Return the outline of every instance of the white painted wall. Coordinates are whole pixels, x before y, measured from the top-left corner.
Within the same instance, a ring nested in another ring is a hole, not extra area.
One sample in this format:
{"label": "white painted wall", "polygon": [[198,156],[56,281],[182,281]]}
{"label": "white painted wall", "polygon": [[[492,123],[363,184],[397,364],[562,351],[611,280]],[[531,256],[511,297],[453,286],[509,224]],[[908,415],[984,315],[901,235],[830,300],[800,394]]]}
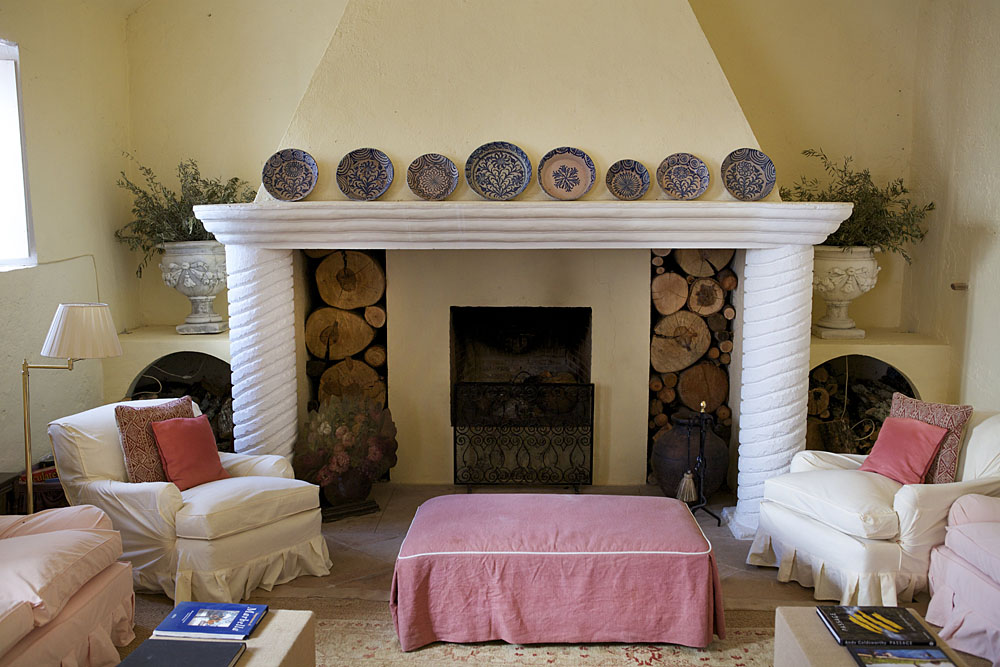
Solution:
{"label": "white painted wall", "polygon": [[[129,148],[167,184],[176,185],[176,164],[189,157],[197,160],[204,176],[240,177],[257,186],[263,164],[275,149],[339,20],[347,0],[300,0],[290,3],[255,0],[151,0],[130,15],[127,23],[131,140]],[[143,325],[180,324],[191,310],[187,298],[164,286],[155,262],[139,283],[139,320]],[[226,292],[216,298],[216,311],[227,317]]]}
{"label": "white painted wall", "polygon": [[[126,254],[112,239],[112,231],[126,213],[126,201],[113,185],[121,160],[121,151],[127,147],[128,101],[126,80],[125,13],[119,3],[96,3],[79,0],[49,1],[14,0],[0,4],[0,37],[19,43],[27,162],[39,267],[0,271],[0,470],[23,470],[20,364],[25,356],[33,363],[60,363],[38,355],[58,302],[107,300],[118,328],[132,324],[137,310]],[[39,370],[31,373],[33,450],[36,459],[51,450],[44,430],[49,420],[101,403],[100,361],[80,362],[72,372]]]}
{"label": "white painted wall", "polygon": [[[957,384],[953,391],[961,400],[983,410],[1000,408],[1000,357],[997,353],[997,330],[1000,323],[1000,176],[996,157],[1000,152],[1000,61],[996,56],[996,46],[1000,41],[1000,4],[989,0],[924,1],[919,4],[919,50],[915,86],[914,153],[912,168],[918,196],[935,199],[938,206],[928,237],[916,250],[915,264],[921,270],[909,273],[905,309],[908,323],[921,331],[948,339],[954,347]],[[969,282],[969,292],[951,291],[951,282]]]}

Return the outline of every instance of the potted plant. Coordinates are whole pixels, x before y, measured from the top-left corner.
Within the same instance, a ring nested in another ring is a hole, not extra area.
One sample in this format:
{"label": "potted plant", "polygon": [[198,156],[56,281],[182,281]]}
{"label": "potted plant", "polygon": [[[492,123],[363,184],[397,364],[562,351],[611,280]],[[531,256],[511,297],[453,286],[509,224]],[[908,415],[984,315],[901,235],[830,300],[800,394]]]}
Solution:
{"label": "potted plant", "polygon": [[845,156],[842,163],[835,163],[821,150],[806,149],[802,154],[820,160],[829,177],[828,184],[804,177],[790,188],[782,187],[780,191],[782,199],[796,201],[824,201],[853,202],[853,213],[814,251],[814,290],[827,304],[826,314],[813,326],[813,334],[823,338],[864,338],[865,331],[857,328],[847,312],[849,302],[875,287],[879,268],[874,252],[897,252],[910,264],[911,258],[906,251],[906,244],[921,240],[927,232],[919,225],[928,212],[934,209],[933,202],[922,205],[915,204],[907,197],[909,193],[901,177],[881,187],[874,184],[869,169],[855,170],[850,156]]}
{"label": "potted plant", "polygon": [[341,395],[333,396],[308,413],[303,430],[295,446],[293,465],[298,477],[321,486],[326,500],[332,505],[364,501],[368,496],[373,482],[383,476],[396,462],[396,429],[389,410],[380,399],[373,397],[356,385],[348,385]]}
{"label": "potted plant", "polygon": [[178,290],[190,300],[192,309],[184,324],[177,326],[177,331],[183,334],[218,333],[226,330],[226,325],[214,310],[214,299],[226,284],[225,249],[193,214],[193,205],[250,202],[256,194],[247,182],[235,177],[225,181],[203,177],[194,159],[188,159],[178,163],[177,172],[180,189],[179,194],[162,184],[150,168],[136,162],[145,185],[136,184],[123,171],[117,185],[133,194],[133,220],[114,232],[116,239],[133,250],[143,251],[143,256],[136,273],[139,277],[154,255],[164,254],[159,266],[165,284]]}

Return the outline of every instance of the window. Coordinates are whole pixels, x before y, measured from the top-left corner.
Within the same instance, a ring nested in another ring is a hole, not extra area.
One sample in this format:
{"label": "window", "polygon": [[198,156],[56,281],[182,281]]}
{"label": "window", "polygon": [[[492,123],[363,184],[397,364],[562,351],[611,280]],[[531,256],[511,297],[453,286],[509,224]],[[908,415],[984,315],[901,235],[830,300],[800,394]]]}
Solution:
{"label": "window", "polygon": [[24,158],[22,122],[19,89],[19,67],[18,48],[16,44],[0,40],[0,157],[0,249],[0,265],[24,265],[36,263],[31,228],[27,193],[26,162]]}

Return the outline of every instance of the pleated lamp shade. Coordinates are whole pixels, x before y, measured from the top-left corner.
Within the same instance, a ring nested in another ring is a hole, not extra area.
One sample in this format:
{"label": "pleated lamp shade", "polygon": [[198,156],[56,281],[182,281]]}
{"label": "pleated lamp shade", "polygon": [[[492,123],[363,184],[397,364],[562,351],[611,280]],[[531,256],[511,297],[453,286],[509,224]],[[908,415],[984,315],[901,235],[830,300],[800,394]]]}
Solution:
{"label": "pleated lamp shade", "polygon": [[41,351],[41,356],[68,359],[91,359],[113,357],[122,355],[122,350],[108,305],[101,303],[71,303],[59,304]]}

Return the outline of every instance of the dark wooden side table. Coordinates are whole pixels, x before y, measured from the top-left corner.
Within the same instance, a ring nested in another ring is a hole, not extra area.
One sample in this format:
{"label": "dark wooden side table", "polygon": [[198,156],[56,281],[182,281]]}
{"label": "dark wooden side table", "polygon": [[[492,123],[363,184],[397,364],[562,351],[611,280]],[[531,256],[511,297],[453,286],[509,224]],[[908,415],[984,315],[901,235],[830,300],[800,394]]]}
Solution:
{"label": "dark wooden side table", "polygon": [[16,513],[14,498],[15,494],[15,485],[20,472],[0,472],[0,514],[6,515]]}

